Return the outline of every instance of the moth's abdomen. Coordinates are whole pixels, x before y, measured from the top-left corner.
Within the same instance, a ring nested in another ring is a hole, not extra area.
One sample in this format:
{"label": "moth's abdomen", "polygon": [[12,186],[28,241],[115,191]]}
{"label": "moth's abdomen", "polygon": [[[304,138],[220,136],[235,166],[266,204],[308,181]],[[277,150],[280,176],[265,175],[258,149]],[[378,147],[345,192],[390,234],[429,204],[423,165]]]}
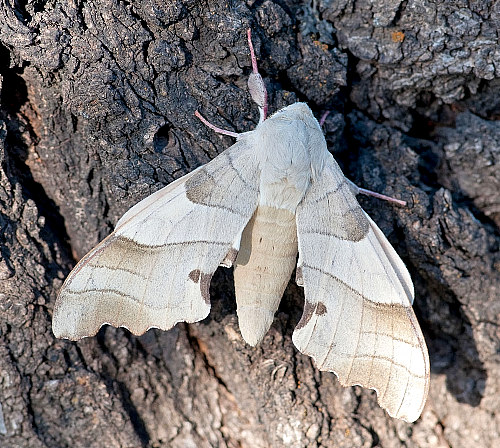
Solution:
{"label": "moth's abdomen", "polygon": [[241,333],[246,342],[253,346],[259,343],[268,331],[296,263],[297,251],[297,239],[295,215],[288,210],[260,205],[243,231],[239,253],[235,261],[234,276],[238,318]]}

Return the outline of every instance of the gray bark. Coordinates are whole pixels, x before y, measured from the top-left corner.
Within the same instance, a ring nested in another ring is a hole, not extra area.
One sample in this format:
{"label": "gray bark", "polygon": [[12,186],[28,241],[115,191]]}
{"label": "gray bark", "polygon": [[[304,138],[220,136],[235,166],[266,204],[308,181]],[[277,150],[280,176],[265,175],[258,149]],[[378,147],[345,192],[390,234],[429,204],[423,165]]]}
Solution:
{"label": "gray bark", "polygon": [[[492,447],[500,444],[500,223],[499,116],[500,54],[498,50],[499,4],[491,2],[359,0],[194,2],[147,0],[138,1],[0,2],[0,282],[0,447],[372,447]],[[359,199],[407,263],[416,287],[415,309],[428,344],[432,368],[431,391],[421,419],[411,425],[390,418],[377,405],[374,391],[341,387],[332,373],[322,373],[293,347],[291,334],[302,313],[303,293],[291,282],[267,338],[256,349],[245,345],[238,334],[231,271],[220,269],[211,283],[212,312],[206,321],[133,337],[125,329],[103,328],[98,336],[75,343],[55,339],[49,327],[56,293],[75,261],[111,231],[119,216],[137,201],[217,155],[232,143],[231,138],[217,136],[194,117],[196,108],[217,125],[239,132],[254,128],[259,115],[245,87],[251,69],[245,33],[251,27],[260,67],[269,91],[271,111],[298,100],[307,101],[317,115],[327,109],[332,111],[325,124],[328,145],[348,176],[360,186],[402,198],[410,204],[405,209],[368,198]]]}

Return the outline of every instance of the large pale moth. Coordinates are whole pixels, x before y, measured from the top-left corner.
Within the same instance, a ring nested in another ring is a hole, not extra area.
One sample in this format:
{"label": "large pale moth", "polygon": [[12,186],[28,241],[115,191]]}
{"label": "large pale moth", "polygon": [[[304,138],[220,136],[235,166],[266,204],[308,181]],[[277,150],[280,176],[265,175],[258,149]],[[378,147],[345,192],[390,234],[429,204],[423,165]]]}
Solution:
{"label": "large pale moth", "polygon": [[249,33],[249,41],[254,71],[249,80],[250,92],[260,111],[260,122],[253,131],[237,134],[210,126],[216,130],[237,137],[236,143],[211,161],[146,198],[134,206],[119,220],[113,233],[87,254],[70,273],[60,292],[54,308],[53,331],[56,336],[75,340],[95,334],[104,323],[125,327],[138,336],[153,327],[168,330],[179,322],[195,322],[206,318],[210,311],[209,288],[211,277],[218,266],[233,266],[238,320],[243,339],[252,346],[258,344],[267,333],[292,272],[296,267],[296,283],[304,288],[305,304],[302,317],[293,334],[293,341],[298,350],[312,357],[319,369],[334,372],[343,386],[359,385],[377,390],[379,404],[391,415],[411,422],[417,419],[425,403],[429,385],[429,361],[425,341],[412,308],[414,294],[412,281],[406,267],[377,226],[361,208],[355,197],[361,190],[346,179],[328,149],[320,125],[305,102],[292,104],[267,117],[267,96],[263,81],[258,72]]}

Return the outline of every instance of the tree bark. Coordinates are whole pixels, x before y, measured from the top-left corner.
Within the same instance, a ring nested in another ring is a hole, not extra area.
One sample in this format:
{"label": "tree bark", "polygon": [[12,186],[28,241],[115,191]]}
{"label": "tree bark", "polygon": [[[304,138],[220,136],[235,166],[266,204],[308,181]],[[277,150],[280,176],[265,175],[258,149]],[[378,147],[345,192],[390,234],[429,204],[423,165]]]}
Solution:
{"label": "tree bark", "polygon": [[[0,228],[0,446],[11,447],[437,447],[491,447],[500,445],[500,150],[500,101],[499,6],[489,2],[394,1],[382,0],[296,2],[290,1],[122,1],[14,2],[0,0]],[[393,419],[377,406],[375,391],[341,387],[332,373],[321,372],[292,346],[291,335],[302,313],[303,294],[295,284],[289,284],[270,332],[255,349],[243,343],[237,326],[231,270],[218,269],[211,286],[212,312],[203,323],[178,325],[168,332],[152,330],[137,338],[123,329],[104,327],[97,336],[76,343],[54,339],[50,326],[56,294],[76,260],[108,234],[120,216],[137,201],[216,156],[233,142],[230,137],[216,135],[193,115],[196,108],[217,125],[242,133],[255,127],[259,114],[245,87],[251,67],[245,32],[251,27],[259,65],[269,91],[271,112],[296,100],[307,101],[317,116],[330,109],[324,128],[329,147],[349,177],[360,186],[407,200],[406,209],[369,198],[359,199],[407,263],[416,287],[415,309],[429,348],[432,372],[430,396],[421,418],[412,425]]]}

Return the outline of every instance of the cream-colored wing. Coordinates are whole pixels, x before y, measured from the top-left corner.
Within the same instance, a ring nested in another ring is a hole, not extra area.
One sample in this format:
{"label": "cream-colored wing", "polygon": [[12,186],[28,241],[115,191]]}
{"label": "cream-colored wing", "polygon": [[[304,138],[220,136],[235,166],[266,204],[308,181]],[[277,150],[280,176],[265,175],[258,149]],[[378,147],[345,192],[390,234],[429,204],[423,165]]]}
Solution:
{"label": "cream-colored wing", "polygon": [[167,330],[180,321],[193,322],[206,318],[210,310],[209,287],[212,275],[222,261],[234,251],[232,246],[255,211],[258,200],[259,170],[253,149],[242,139],[209,163],[150,196],[131,208],[119,221],[116,230],[83,258],[68,276],[60,292],[54,308],[53,331],[56,336],[74,340],[94,335],[104,323],[127,328],[136,335],[144,333],[148,328],[155,327]]}
{"label": "cream-colored wing", "polygon": [[359,385],[377,390],[379,404],[392,416],[411,422],[418,418],[425,403],[429,386],[429,362],[426,344],[412,307],[413,287],[409,274],[404,264],[376,225],[361,208],[336,162],[332,158],[320,176],[313,183],[297,211],[299,266],[298,278],[302,279],[305,292],[305,306],[303,315],[293,334],[293,342],[300,351],[314,358],[319,369],[335,372],[343,386]]}

